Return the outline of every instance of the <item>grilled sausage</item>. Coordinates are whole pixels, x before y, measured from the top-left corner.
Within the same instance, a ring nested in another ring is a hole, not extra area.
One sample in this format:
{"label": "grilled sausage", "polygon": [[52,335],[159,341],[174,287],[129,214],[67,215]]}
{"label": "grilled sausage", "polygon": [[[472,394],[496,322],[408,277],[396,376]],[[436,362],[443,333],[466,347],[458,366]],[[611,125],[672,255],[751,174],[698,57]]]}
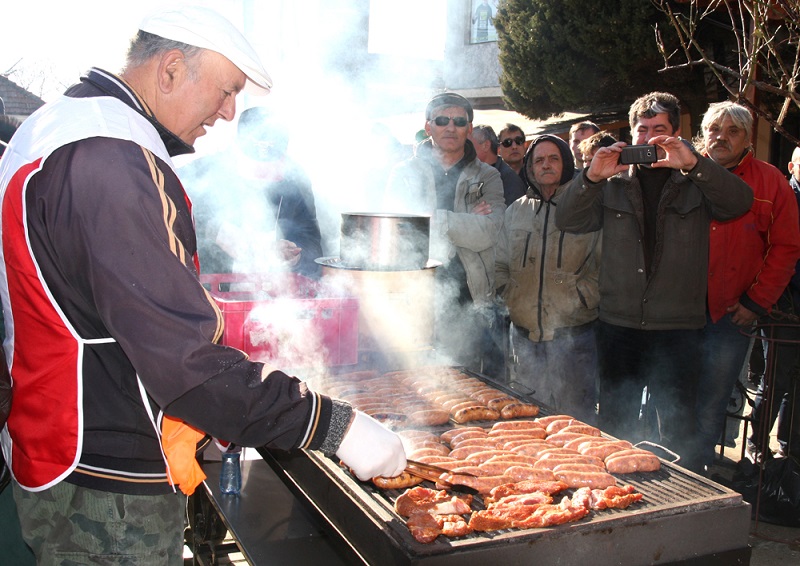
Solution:
{"label": "grilled sausage", "polygon": [[510,419],[524,417],[535,417],[539,412],[539,407],[533,404],[519,403],[518,402],[503,406],[500,412],[500,416],[504,419]]}
{"label": "grilled sausage", "polygon": [[580,438],[584,438],[590,435],[585,434],[576,432],[558,432],[554,434],[548,434],[546,438],[548,442],[557,446],[564,446],[568,442]]}
{"label": "grilled sausage", "polygon": [[487,407],[471,407],[469,408],[461,409],[453,414],[453,421],[457,423],[462,423],[479,420],[496,420],[500,417],[500,413]]}
{"label": "grilled sausage", "polygon": [[492,450],[487,450],[473,453],[467,456],[466,460],[470,462],[475,462],[480,463],[488,461],[488,460],[497,456],[508,455],[513,455],[513,452],[495,449],[494,449]]}
{"label": "grilled sausage", "polygon": [[401,489],[411,487],[420,484],[424,479],[412,475],[407,472],[402,472],[399,476],[389,478],[380,476],[372,478],[372,481],[375,486],[381,489]]}
{"label": "grilled sausage", "polygon": [[501,485],[514,482],[513,478],[507,475],[475,477],[453,474],[443,474],[442,479],[453,485],[463,485],[474,489],[480,493],[488,493],[494,488]]}
{"label": "grilled sausage", "polygon": [[571,416],[563,414],[556,415],[552,415],[540,417],[534,420],[546,428],[552,422],[557,420],[570,419],[574,419]]}
{"label": "grilled sausage", "polygon": [[618,456],[616,455],[626,451],[621,451],[608,457],[606,467],[610,473],[626,474],[637,472],[651,472],[659,470],[661,466],[659,458],[654,454],[643,450],[644,454],[640,453],[636,454],[629,453],[624,455]]}
{"label": "grilled sausage", "polygon": [[574,432],[597,437],[601,437],[601,430],[593,426],[584,424],[571,424],[566,427],[561,429],[560,432],[563,433]]}
{"label": "grilled sausage", "polygon": [[409,421],[414,424],[418,424],[424,426],[435,426],[448,423],[450,416],[448,412],[444,410],[432,409],[420,410],[412,412],[409,416]]}

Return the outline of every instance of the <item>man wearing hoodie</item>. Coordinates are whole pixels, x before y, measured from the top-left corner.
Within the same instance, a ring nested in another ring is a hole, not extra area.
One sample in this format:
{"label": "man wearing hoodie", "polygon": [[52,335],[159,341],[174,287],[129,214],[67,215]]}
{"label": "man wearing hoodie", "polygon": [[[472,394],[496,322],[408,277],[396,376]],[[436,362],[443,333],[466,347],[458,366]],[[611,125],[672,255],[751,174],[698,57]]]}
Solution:
{"label": "man wearing hoodie", "polygon": [[512,323],[511,331],[512,387],[519,387],[538,401],[548,404],[553,411],[569,414],[588,423],[595,422],[597,357],[594,324],[598,316],[599,293],[600,233],[572,234],[561,231],[555,224],[555,208],[575,173],[573,156],[568,144],[557,136],[546,134],[533,139],[524,158],[522,173],[528,187],[526,195],[511,204],[506,211],[497,251],[495,283],[507,305]]}

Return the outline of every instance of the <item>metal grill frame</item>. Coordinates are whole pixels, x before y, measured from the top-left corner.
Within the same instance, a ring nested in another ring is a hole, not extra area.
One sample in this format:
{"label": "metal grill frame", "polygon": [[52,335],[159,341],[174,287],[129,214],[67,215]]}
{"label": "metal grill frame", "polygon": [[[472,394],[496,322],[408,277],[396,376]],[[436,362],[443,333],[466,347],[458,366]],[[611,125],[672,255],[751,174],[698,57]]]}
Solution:
{"label": "metal grill frame", "polygon": [[413,539],[403,519],[393,511],[393,502],[400,491],[383,491],[358,481],[331,459],[313,451],[289,454],[260,450],[263,457],[294,491],[316,509],[328,523],[367,564],[430,565],[464,565],[486,559],[496,563],[517,563],[522,560],[565,565],[590,563],[598,566],[664,564],[674,564],[701,557],[709,564],[714,556],[724,556],[723,564],[749,564],[748,534],[750,523],[750,505],[742,500],[741,495],[711,481],[667,463],[658,472],[626,475],[621,482],[633,484],[644,496],[643,501],[626,510],[607,510],[596,512],[577,522],[544,529],[512,529],[488,533],[477,533],[458,539],[439,538],[431,544],[422,544]]}

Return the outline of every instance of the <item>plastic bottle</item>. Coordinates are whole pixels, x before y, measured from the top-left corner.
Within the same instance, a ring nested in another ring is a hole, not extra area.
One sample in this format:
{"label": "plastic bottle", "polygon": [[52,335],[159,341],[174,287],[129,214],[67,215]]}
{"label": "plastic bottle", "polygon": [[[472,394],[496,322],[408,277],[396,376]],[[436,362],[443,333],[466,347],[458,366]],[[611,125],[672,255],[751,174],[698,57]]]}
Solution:
{"label": "plastic bottle", "polygon": [[222,453],[222,457],[220,479],[220,490],[222,494],[239,494],[241,489],[242,480],[241,473],[241,464],[240,460],[241,452],[241,448],[231,446],[229,450]]}

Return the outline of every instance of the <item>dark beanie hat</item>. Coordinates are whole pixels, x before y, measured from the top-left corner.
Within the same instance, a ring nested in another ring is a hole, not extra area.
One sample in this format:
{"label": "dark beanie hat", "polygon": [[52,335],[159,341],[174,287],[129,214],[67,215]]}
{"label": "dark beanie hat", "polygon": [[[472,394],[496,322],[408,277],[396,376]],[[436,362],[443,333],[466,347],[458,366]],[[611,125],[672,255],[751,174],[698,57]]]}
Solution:
{"label": "dark beanie hat", "polygon": [[452,92],[437,94],[430,100],[426,108],[426,120],[430,120],[435,109],[442,107],[448,107],[455,106],[464,108],[466,110],[469,121],[472,122],[474,115],[472,105],[467,99],[460,95]]}
{"label": "dark beanie hat", "polygon": [[547,141],[554,143],[558,148],[562,158],[563,168],[559,184],[563,185],[572,179],[575,173],[575,168],[574,157],[570,147],[566,141],[556,135],[550,134],[543,134],[534,137],[530,143],[523,161],[523,172],[528,185],[532,185],[533,179],[528,177],[528,167],[529,163],[532,159],[533,152],[536,145],[542,142]]}

